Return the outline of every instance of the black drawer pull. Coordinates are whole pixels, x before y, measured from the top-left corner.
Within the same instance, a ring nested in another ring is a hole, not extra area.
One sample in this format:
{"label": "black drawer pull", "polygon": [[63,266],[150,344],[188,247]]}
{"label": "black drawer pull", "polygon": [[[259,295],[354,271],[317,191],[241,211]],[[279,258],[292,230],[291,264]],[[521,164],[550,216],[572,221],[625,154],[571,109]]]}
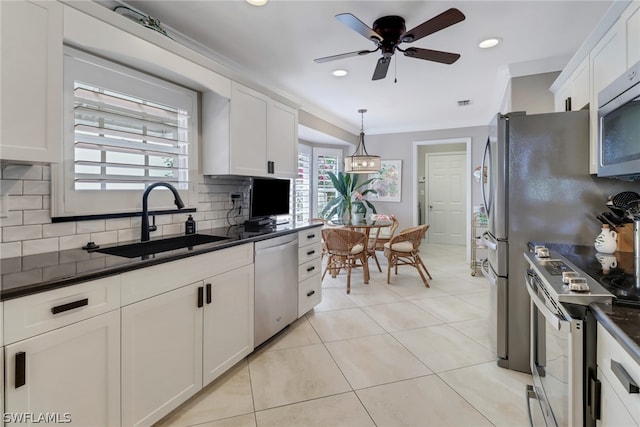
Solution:
{"label": "black drawer pull", "polygon": [[212,286],[209,282],[207,285],[206,283],[206,302],[207,304],[211,304],[212,300]]}
{"label": "black drawer pull", "polygon": [[312,266],[307,268],[307,272],[311,272],[311,271],[315,270],[315,266]]}
{"label": "black drawer pull", "polygon": [[307,293],[307,297],[309,297],[315,294],[315,290],[312,290]]}
{"label": "black drawer pull", "polygon": [[309,256],[314,254],[315,252],[315,250],[311,250],[307,252],[308,257]]}
{"label": "black drawer pull", "polygon": [[611,363],[611,369],[621,383],[629,394],[636,394],[640,393],[640,389],[633,379],[619,362],[615,361],[612,358]]}
{"label": "black drawer pull", "polygon": [[197,306],[199,308],[203,307],[204,303],[203,301],[204,299],[204,291],[203,287],[198,287]]}
{"label": "black drawer pull", "polygon": [[57,314],[77,308],[85,306],[89,305],[88,304],[88,298],[84,298],[84,299],[79,300],[57,306],[52,307],[51,310],[52,314]]}
{"label": "black drawer pull", "polygon": [[26,352],[18,352],[15,356],[15,388],[18,388],[26,384]]}
{"label": "black drawer pull", "polygon": [[312,239],[316,237],[316,235],[314,234],[308,234],[307,237],[308,239]]}

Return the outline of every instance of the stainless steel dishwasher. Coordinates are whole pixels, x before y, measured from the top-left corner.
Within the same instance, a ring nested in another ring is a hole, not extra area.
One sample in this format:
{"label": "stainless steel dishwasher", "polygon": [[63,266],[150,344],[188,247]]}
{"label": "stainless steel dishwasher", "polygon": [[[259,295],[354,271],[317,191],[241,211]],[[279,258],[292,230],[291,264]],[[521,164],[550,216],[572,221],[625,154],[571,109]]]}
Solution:
{"label": "stainless steel dishwasher", "polygon": [[255,242],[255,293],[254,348],[258,346],[297,319],[298,304],[297,251],[298,242],[297,233]]}

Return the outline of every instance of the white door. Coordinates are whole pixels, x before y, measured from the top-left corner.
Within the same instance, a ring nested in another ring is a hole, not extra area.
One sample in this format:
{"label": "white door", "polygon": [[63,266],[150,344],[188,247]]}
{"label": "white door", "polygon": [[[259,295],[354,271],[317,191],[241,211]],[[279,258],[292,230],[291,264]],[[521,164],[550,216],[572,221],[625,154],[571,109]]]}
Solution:
{"label": "white door", "polygon": [[466,153],[426,153],[427,182],[426,207],[426,223],[430,225],[427,235],[429,243],[437,243],[459,245],[466,245],[466,184]]}

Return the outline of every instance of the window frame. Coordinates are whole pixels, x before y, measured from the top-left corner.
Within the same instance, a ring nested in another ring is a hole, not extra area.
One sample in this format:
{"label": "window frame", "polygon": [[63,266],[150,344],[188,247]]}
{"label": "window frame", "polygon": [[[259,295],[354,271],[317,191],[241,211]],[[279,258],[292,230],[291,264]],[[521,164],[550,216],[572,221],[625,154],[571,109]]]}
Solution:
{"label": "window frame", "polygon": [[[200,97],[198,92],[102,58],[65,46],[64,50],[63,133],[63,163],[51,166],[52,192],[51,202],[52,218],[61,217],[94,216],[128,213],[133,215],[141,211],[143,189],[137,190],[75,190],[74,185],[75,174],[74,133],[75,118],[74,111],[74,83],[78,80],[163,104],[186,109],[190,112],[188,131],[189,136],[187,189],[177,189],[187,208],[196,206],[197,201],[199,134],[199,107]],[[154,191],[148,200],[150,208],[156,210],[175,210],[172,194],[168,191]]]}

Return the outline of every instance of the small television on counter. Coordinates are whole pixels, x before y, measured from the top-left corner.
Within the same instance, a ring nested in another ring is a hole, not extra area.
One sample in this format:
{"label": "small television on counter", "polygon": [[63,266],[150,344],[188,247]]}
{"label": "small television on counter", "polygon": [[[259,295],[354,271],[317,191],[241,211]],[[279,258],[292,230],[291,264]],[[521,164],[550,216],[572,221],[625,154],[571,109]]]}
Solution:
{"label": "small television on counter", "polygon": [[291,181],[287,179],[253,177],[250,191],[250,197],[249,220],[245,222],[245,226],[253,227],[270,226],[275,225],[274,217],[280,215],[288,215],[290,211],[290,191]]}

